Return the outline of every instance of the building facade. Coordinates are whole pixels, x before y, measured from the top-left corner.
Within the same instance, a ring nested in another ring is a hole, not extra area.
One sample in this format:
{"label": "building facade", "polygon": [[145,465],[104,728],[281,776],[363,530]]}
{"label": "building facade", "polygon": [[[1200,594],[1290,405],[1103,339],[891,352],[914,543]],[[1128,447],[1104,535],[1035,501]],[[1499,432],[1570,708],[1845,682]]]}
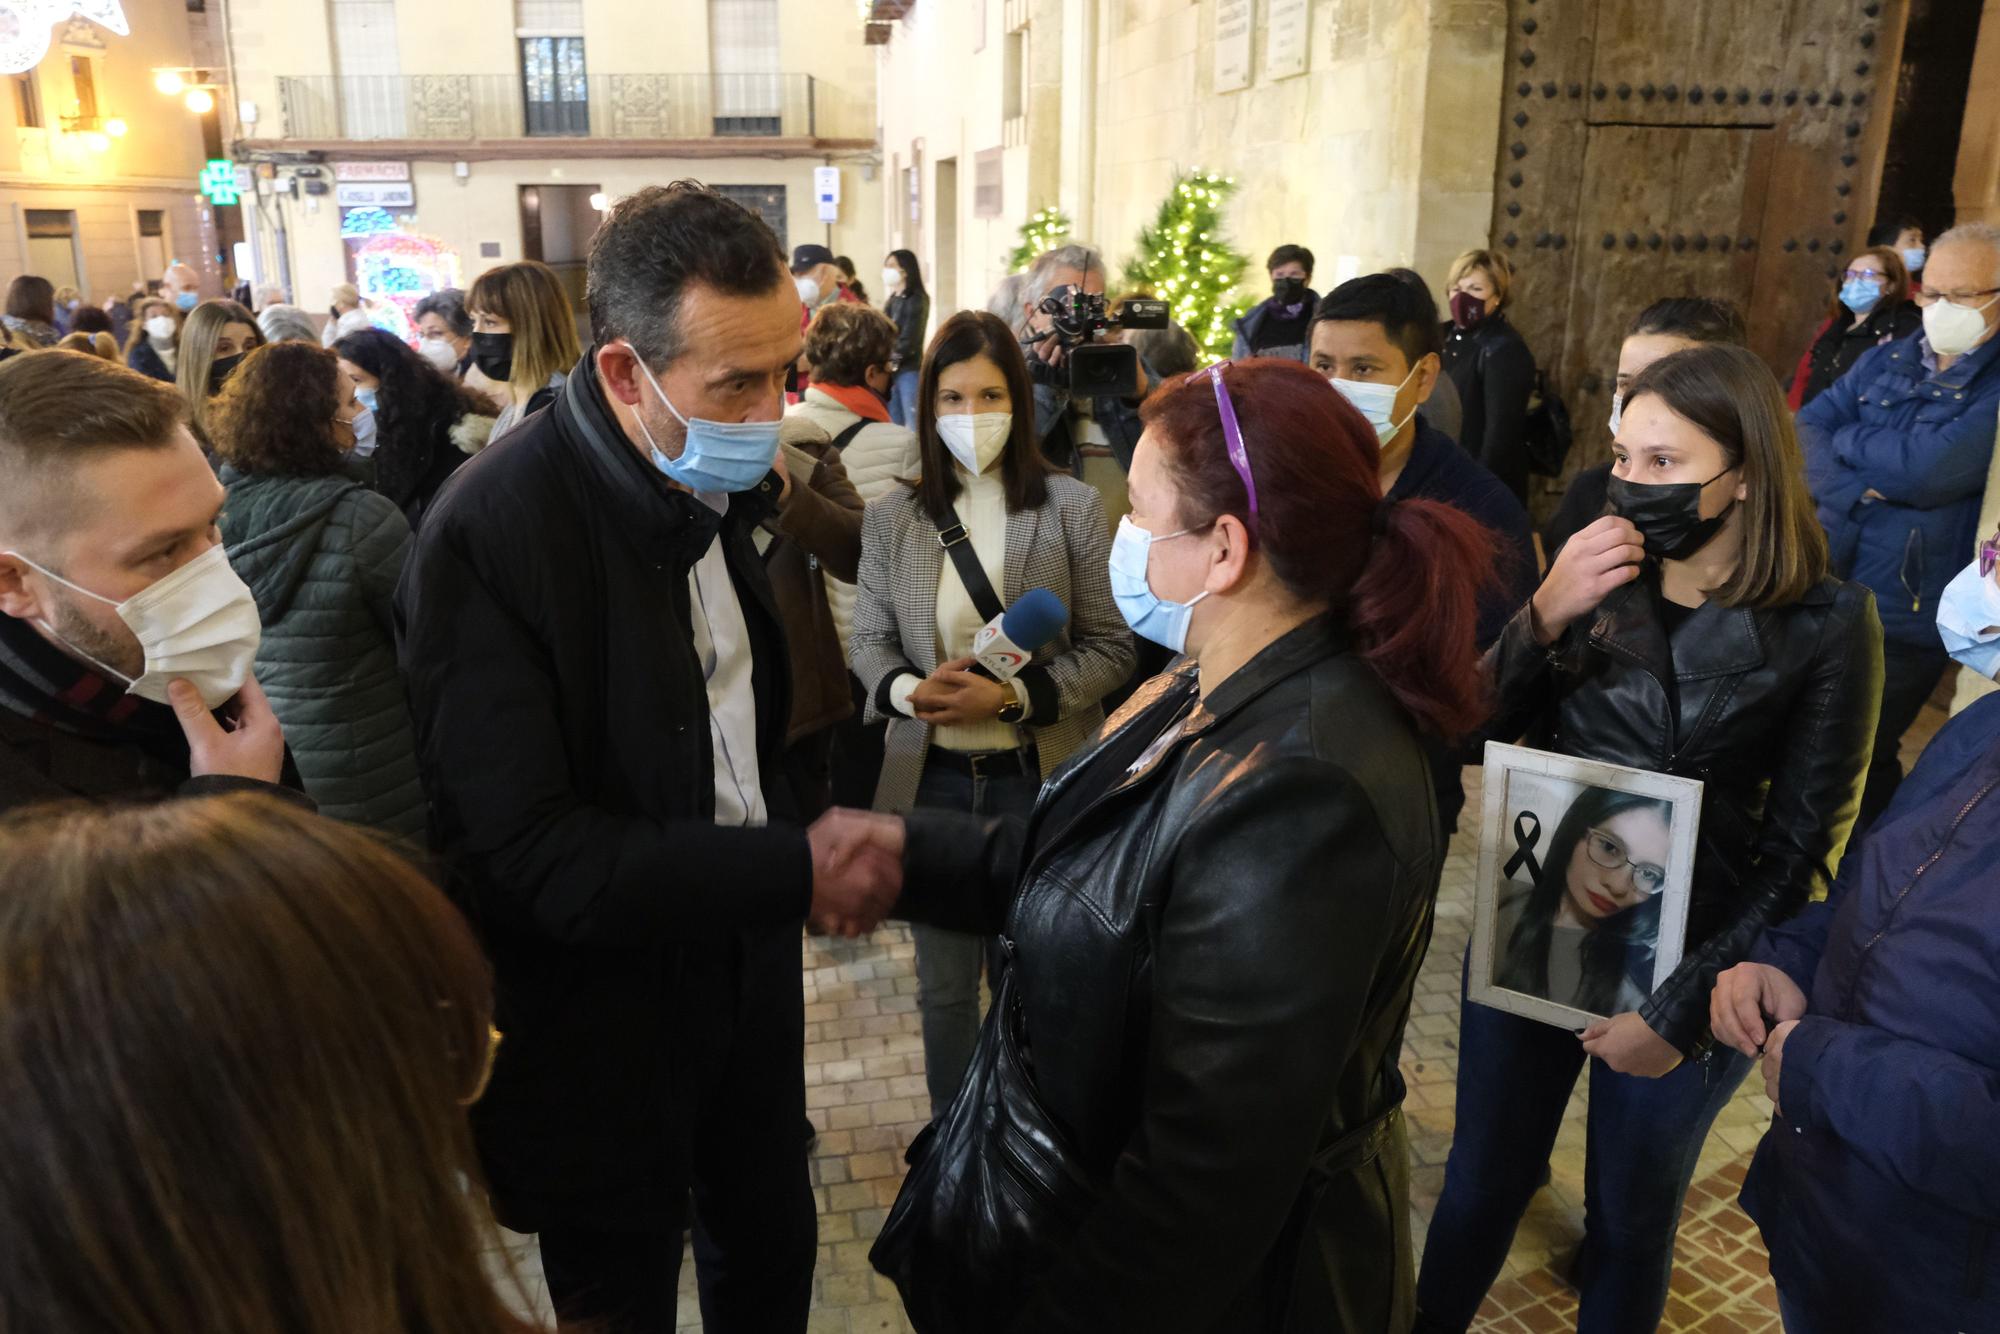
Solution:
{"label": "building facade", "polygon": [[154,88],[154,70],[190,64],[190,17],[186,0],[98,0],[76,7],[104,21],[68,13],[52,24],[43,13],[23,12],[8,42],[6,111],[13,125],[0,140],[0,274],[36,273],[59,287],[73,284],[92,302],[128,292],[135,281],[159,278],[170,261],[184,260],[203,270],[211,291],[221,290],[210,213],[195,190],[204,162],[201,122],[180,103],[163,98]]}
{"label": "building facade", "polygon": [[1317,252],[1319,287],[1391,264],[1412,264],[1437,279],[1454,253],[1483,239],[1492,205],[1507,16],[1502,0],[877,0],[884,201],[892,239],[924,259],[941,309],[981,305],[1002,276],[1023,220],[1052,205],[1072,219],[1072,236],[1101,246],[1115,271],[1181,171],[1198,167],[1236,177],[1226,239],[1253,259],[1248,296],[1262,295],[1264,256],[1279,243],[1300,242]]}
{"label": "building facade", "polygon": [[[323,309],[334,284],[355,280],[366,294],[410,304],[411,293],[468,282],[487,267],[531,257],[550,263],[579,295],[588,242],[603,207],[640,187],[690,177],[713,184],[761,212],[788,246],[812,240],[853,255],[863,276],[879,268],[880,196],[875,187],[874,60],[851,7],[814,0],[324,0],[233,0],[228,11],[237,161],[252,164],[258,277],[282,283],[308,309]],[[821,208],[824,168],[834,168],[837,201]]]}

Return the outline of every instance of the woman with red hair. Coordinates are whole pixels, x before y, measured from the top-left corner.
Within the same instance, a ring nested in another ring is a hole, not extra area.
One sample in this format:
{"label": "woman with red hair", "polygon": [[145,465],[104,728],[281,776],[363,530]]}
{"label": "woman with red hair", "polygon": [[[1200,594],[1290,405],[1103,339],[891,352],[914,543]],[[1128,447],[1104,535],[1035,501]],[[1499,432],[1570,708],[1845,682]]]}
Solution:
{"label": "woman with red hair", "polygon": [[1380,1331],[1408,1327],[1413,1300],[1398,1053],[1444,855],[1421,733],[1463,734],[1483,717],[1474,635],[1477,595],[1492,566],[1493,538],[1463,513],[1431,501],[1384,503],[1374,429],[1320,378],[1298,363],[1258,360],[1191,373],[1149,398],[1129,480],[1132,503],[1111,554],[1112,591],[1133,630],[1185,656],[1126,703],[1098,739],[1052,778],[1025,823],[918,809],[869,833],[906,862],[900,916],[1001,934],[1009,965],[958,1100],[913,1149],[911,1177],[872,1258],[897,1281],[918,1331]]}

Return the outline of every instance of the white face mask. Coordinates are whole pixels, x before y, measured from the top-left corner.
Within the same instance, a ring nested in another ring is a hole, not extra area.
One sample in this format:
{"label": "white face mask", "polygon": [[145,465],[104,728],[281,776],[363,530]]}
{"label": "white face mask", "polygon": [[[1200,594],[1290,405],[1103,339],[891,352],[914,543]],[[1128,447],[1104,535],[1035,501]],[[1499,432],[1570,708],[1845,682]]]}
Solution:
{"label": "white face mask", "polygon": [[1969,352],[1983,340],[1987,332],[1987,325],[1982,313],[2000,297],[1995,295],[1977,307],[1963,306],[1947,300],[1938,300],[1923,310],[1923,323],[1925,334],[1933,351],[1939,355],[1955,357]]}
{"label": "white face mask", "polygon": [[885,267],[881,273],[883,285],[888,290],[895,290],[901,287],[903,279],[901,270],[894,267]]}
{"label": "white face mask", "polygon": [[810,276],[795,278],[795,284],[800,301],[808,307],[816,306],[822,293],[817,281]]}
{"label": "white face mask", "polygon": [[962,467],[975,474],[984,473],[1001,455],[1011,434],[1013,416],[1010,412],[987,412],[983,413],[956,413],[937,417],[938,433],[947,449]]}
{"label": "white face mask", "polygon": [[70,650],[108,675],[127,683],[128,692],[162,704],[170,703],[167,687],[172,678],[189,679],[211,711],[236,695],[249,674],[261,637],[261,623],[252,593],[228,564],[224,548],[219,544],[120,603],[75,584],[16,552],[8,552],[51,580],[82,595],[113,606],[137,638],[144,652],[144,671],[133,679],[69,644]]}
{"label": "white face mask", "polygon": [[172,339],[175,332],[175,323],[172,318],[164,315],[157,315],[146,320],[144,326],[146,333],[153,339],[164,342]]}
{"label": "white face mask", "polygon": [[1333,378],[1328,382],[1374,427],[1380,444],[1386,444],[1395,438],[1416,411],[1415,407],[1400,420],[1394,418],[1397,394],[1416,372],[1413,367],[1403,381],[1394,386],[1373,382],[1364,382]]}
{"label": "white face mask", "polygon": [[442,338],[430,337],[422,340],[419,345],[418,351],[423,358],[441,372],[448,374],[455,374],[459,359],[458,355],[449,342]]}

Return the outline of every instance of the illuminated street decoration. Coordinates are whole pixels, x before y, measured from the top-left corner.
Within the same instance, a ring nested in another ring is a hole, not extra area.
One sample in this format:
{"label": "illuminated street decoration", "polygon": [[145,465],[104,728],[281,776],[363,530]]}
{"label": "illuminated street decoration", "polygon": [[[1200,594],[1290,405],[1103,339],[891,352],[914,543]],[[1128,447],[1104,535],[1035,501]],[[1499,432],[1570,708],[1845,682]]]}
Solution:
{"label": "illuminated street decoration", "polygon": [[119,35],[129,35],[130,30],[119,0],[0,0],[0,73],[20,73],[33,69],[45,56],[51,43],[53,26],[76,16],[92,21]]}
{"label": "illuminated street decoration", "polygon": [[200,191],[216,206],[236,205],[239,197],[234,163],[225,159],[210,159],[198,180]]}

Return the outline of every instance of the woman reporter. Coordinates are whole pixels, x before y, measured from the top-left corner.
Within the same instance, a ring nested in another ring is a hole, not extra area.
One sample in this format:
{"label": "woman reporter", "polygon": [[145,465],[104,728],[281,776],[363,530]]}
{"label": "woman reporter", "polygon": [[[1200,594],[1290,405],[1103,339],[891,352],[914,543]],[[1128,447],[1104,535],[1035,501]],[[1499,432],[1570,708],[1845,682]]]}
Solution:
{"label": "woman reporter", "polygon": [[[906,857],[902,916],[1004,933],[1011,964],[959,1101],[914,1154],[913,1174],[873,1258],[898,1280],[918,1330],[1384,1331],[1410,1320],[1408,1208],[1398,1055],[1444,853],[1420,731],[1464,733],[1484,715],[1474,636],[1477,594],[1491,572],[1493,538],[1463,513],[1432,501],[1383,502],[1374,429],[1322,379],[1299,363],[1263,360],[1196,371],[1148,399],[1110,572],[1121,615],[1140,634],[1186,657],[1132,697],[1104,733],[1049,782],[1029,822],[918,810],[870,835]],[[1018,1171],[1044,1183],[1013,1196]]]}
{"label": "woman reporter", "polygon": [[1654,1328],[1663,1312],[1679,1210],[1709,1126],[1748,1069],[1742,1056],[1705,1047],[1709,990],[1717,973],[1741,960],[1760,930],[1789,916],[1827,886],[1857,812],[1881,678],[1881,632],[1869,592],[1829,576],[1829,553],[1804,484],[1798,444],[1777,381],[1747,348],[1713,343],[1674,353],[1648,366],[1626,391],[1607,496],[1613,510],[1565,543],[1543,584],[1487,656],[1499,707],[1487,731],[1568,755],[1701,779],[1705,785],[1682,963],[1641,1005],[1590,1025],[1581,1035],[1469,1002],[1462,1006],[1455,1137],[1419,1280],[1420,1331],[1464,1331],[1505,1260],[1514,1227],[1537,1189],[1578,1072],[1590,1064],[1589,1223],[1578,1265],[1582,1334]]}

